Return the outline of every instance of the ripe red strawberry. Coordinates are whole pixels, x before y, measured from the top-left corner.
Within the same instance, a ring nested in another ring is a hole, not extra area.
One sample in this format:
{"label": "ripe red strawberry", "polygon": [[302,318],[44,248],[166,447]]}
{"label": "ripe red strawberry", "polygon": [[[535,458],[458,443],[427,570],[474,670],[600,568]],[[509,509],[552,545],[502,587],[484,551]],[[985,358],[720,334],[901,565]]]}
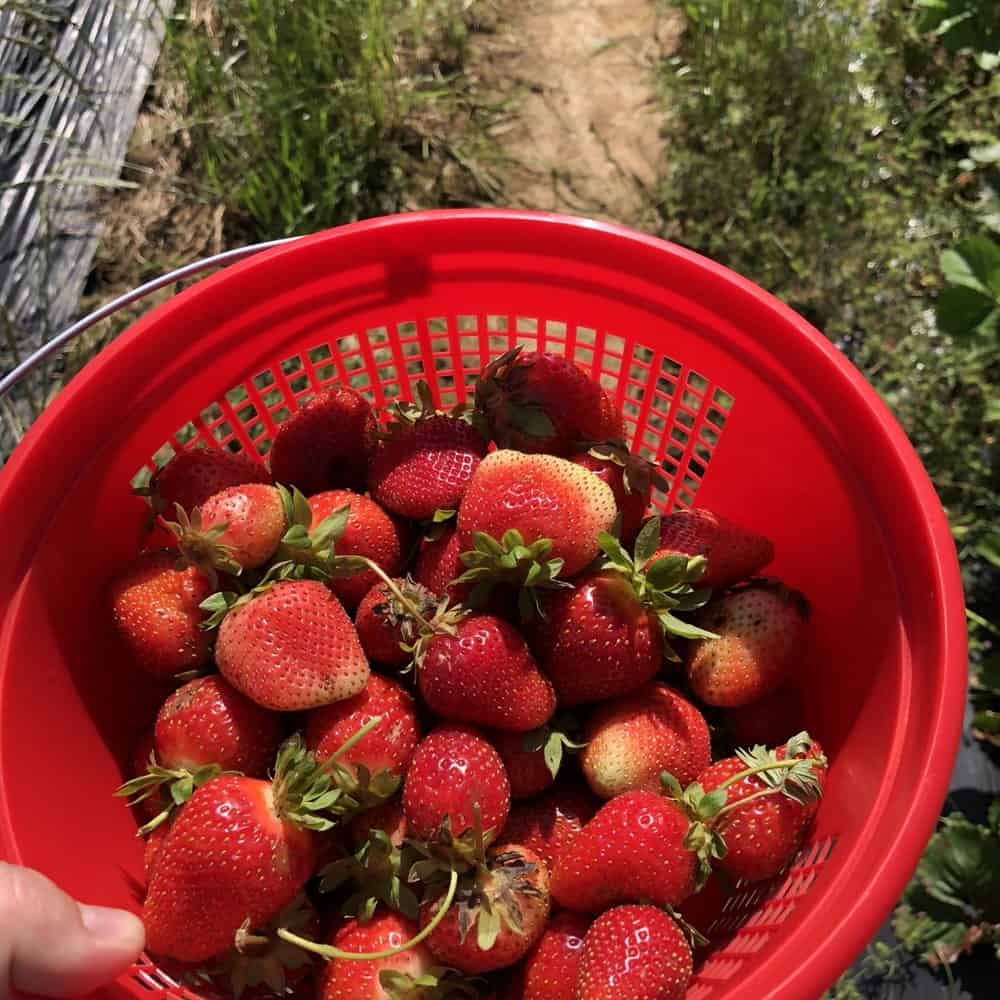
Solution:
{"label": "ripe red strawberry", "polygon": [[[428,948],[441,963],[469,974],[480,974],[511,966],[522,959],[539,940],[545,928],[550,909],[549,878],[545,863],[530,850],[520,845],[506,844],[491,849],[481,870],[461,888],[443,918],[427,939]],[[440,897],[426,903],[421,910],[421,926],[427,927],[444,901]]]}
{"label": "ripe red strawberry", "polygon": [[773,746],[781,743],[788,733],[796,729],[803,717],[802,700],[800,693],[796,688],[786,685],[761,698],[745,705],[734,707],[726,712],[725,723],[734,746],[747,747],[758,745]]}
{"label": "ripe red strawberry", "polygon": [[389,510],[401,516],[422,521],[430,520],[437,510],[456,510],[471,478],[487,450],[487,441],[469,422],[456,416],[434,412],[432,399],[425,398],[422,406],[396,407],[397,420],[383,433],[371,459],[368,482],[373,498]]}
{"label": "ripe red strawberry", "polygon": [[552,918],[535,949],[526,958],[521,975],[519,997],[523,1000],[577,1000],[577,980],[584,939],[591,922],[586,916],[569,911],[561,911]]}
{"label": "ripe red strawberry", "polygon": [[538,854],[546,863],[551,873],[554,869],[559,858],[574,842],[586,823],[590,821],[601,804],[584,788],[563,784],[532,800],[515,804],[512,808],[506,825],[501,835],[503,840],[521,844]]}
{"label": "ripe red strawberry", "polygon": [[368,779],[357,772],[362,767],[373,780],[384,771],[400,780],[405,776],[420,738],[420,727],[413,698],[400,684],[372,673],[364,690],[350,698],[312,710],[306,720],[306,745],[322,760],[333,754],[367,723],[379,716],[381,722],[360,741],[338,757],[337,763],[350,771],[352,777],[368,788]]}
{"label": "ripe red strawberry", "polygon": [[[347,490],[332,490],[309,497],[309,501],[314,527],[342,508],[349,505],[349,512],[343,532],[334,542],[337,556],[352,555],[368,557],[391,576],[398,576],[403,566],[407,544],[405,530],[402,524],[388,514],[377,504],[369,498]],[[369,569],[351,576],[329,580],[328,586],[349,609],[356,608],[364,596],[378,581],[376,574]]]}
{"label": "ripe red strawberry", "polygon": [[252,483],[271,483],[271,477],[262,463],[248,453],[235,453],[224,449],[195,447],[178,453],[171,461],[154,475],[148,487],[137,492],[148,494],[154,512],[172,515],[178,503],[186,511],[201,505],[211,496],[229,487]]}
{"label": "ripe red strawberry", "polygon": [[[412,660],[412,654],[403,649],[402,645],[412,645],[417,637],[414,620],[406,608],[397,600],[384,583],[378,582],[370,589],[359,605],[356,613],[355,624],[363,649],[370,660],[389,666],[402,667]],[[394,582],[408,600],[412,602],[425,617],[433,618],[439,599],[425,587],[408,579],[395,578]]]}
{"label": "ripe red strawberry", "polygon": [[574,743],[556,722],[555,727],[547,725],[528,733],[496,731],[489,735],[502,759],[510,781],[512,799],[528,798],[538,794],[553,785],[561,767],[565,749],[580,750],[583,744]]}
{"label": "ripe red strawberry", "polygon": [[692,644],[687,659],[688,678],[694,694],[706,704],[729,708],[754,702],[779,687],[798,666],[802,655],[809,612],[808,601],[798,592],[789,590],[776,581],[757,581],[713,601],[698,615],[697,624],[717,634],[717,638],[699,640]]}
{"label": "ripe red strawberry", "polygon": [[578,441],[598,441],[621,438],[624,432],[621,417],[603,388],[572,360],[553,354],[534,352],[521,353],[521,348],[516,348],[491,362],[484,370],[476,386],[476,405],[491,427],[494,440],[502,447],[527,452],[544,452],[554,455],[567,455]]}
{"label": "ripe red strawberry", "polygon": [[589,1000],[680,1000],[685,996],[693,969],[691,949],[680,927],[668,914],[653,905],[618,906],[599,916],[586,933],[579,965],[577,997]]}
{"label": "ripe red strawberry", "polygon": [[319,393],[278,427],[269,456],[270,471],[277,482],[297,486],[306,496],[337,488],[362,489],[366,481],[368,458],[374,441],[375,417],[371,405],[361,394],[346,386],[338,386]]}
{"label": "ripe red strawberry", "polygon": [[697,857],[684,845],[690,824],[683,810],[673,801],[651,792],[637,791],[623,794],[605,804],[557,860],[552,875],[552,895],[565,908],[583,912],[596,913],[616,904],[646,899],[660,905],[677,906],[696,889]]}
{"label": "ripe red strawberry", "polygon": [[463,550],[460,536],[455,528],[446,528],[439,537],[432,539],[422,538],[413,574],[415,580],[440,598],[446,596],[456,603],[460,603],[467,597],[471,587],[466,584],[449,585],[465,572],[466,568],[460,557]]}
{"label": "ripe red strawberry", "polygon": [[552,539],[551,558],[563,560],[562,573],[564,577],[573,577],[599,554],[598,535],[610,529],[618,510],[610,487],[585,469],[566,460],[548,455],[527,455],[507,450],[492,452],[483,460],[469,485],[459,511],[458,528],[462,551],[473,550],[477,531],[499,540],[510,529],[518,531],[527,546],[544,538]]}
{"label": "ripe red strawberry", "polygon": [[555,695],[551,684],[539,670],[521,634],[501,618],[486,614],[473,614],[432,635],[418,653],[417,680],[422,699],[433,712],[447,720],[469,722],[499,729],[522,732],[538,728],[550,718],[555,708]]}
{"label": "ripe red strawberry", "polygon": [[659,547],[654,558],[666,555],[704,556],[709,563],[700,585],[714,589],[721,589],[754,576],[774,558],[773,544],[765,537],[746,530],[723,517],[706,509],[678,510],[662,520]]}
{"label": "ripe red strawberry", "polygon": [[581,754],[581,767],[591,789],[601,798],[609,799],[624,792],[639,789],[656,792],[660,791],[660,773],[665,770],[675,775],[683,785],[692,782],[711,763],[710,738],[707,723],[699,710],[679,693],[663,684],[654,682],[625,697],[599,706],[586,725],[584,735],[586,744]]}
{"label": "ripe red strawberry", "polygon": [[150,831],[145,840],[143,863],[146,880],[148,884],[152,876],[161,854],[163,846],[170,829],[169,821],[157,826]]}
{"label": "ripe red strawberry", "polygon": [[167,549],[142,553],[110,582],[109,600],[113,622],[136,666],[149,673],[164,678],[200,668],[210,659],[212,637],[199,626],[205,617],[199,605],[213,592],[209,580],[194,567],[176,569],[177,554]]}
{"label": "ripe red strawberry", "polygon": [[266,586],[262,592],[240,599],[222,620],[216,646],[216,659],[220,672],[232,685],[262,706],[279,711],[298,711],[346,699],[360,692],[368,681],[370,670],[353,625],[337,598],[321,582],[289,580]]}
{"label": "ripe red strawberry", "polygon": [[348,829],[348,838],[351,848],[356,850],[368,841],[372,830],[382,830],[388,837],[393,847],[400,848],[408,834],[408,829],[401,800],[395,798],[387,802],[358,814],[351,822]]}
{"label": "ripe red strawberry", "polygon": [[707,939],[711,938],[712,925],[721,914],[725,903],[730,894],[718,875],[713,873],[702,888],[682,903],[678,910],[681,919]]}
{"label": "ripe red strawberry", "polygon": [[[163,786],[155,786],[148,797],[130,798],[129,805],[135,807],[137,814],[145,823],[155,818],[165,809],[169,810],[170,800]],[[153,729],[151,728],[143,732],[136,743],[131,759],[130,780],[146,775],[155,749]]]}
{"label": "ripe red strawberry", "polygon": [[403,806],[410,835],[421,840],[432,840],[445,824],[456,839],[477,826],[477,817],[487,843],[495,839],[504,826],[510,809],[509,783],[500,757],[479,731],[469,726],[446,724],[435,729],[418,745],[404,783]]}
{"label": "ripe red strawberry", "polygon": [[[790,862],[801,845],[806,829],[816,810],[826,777],[827,763],[820,747],[805,734],[800,734],[769,755],[762,746],[716,762],[699,776],[698,782],[707,793],[724,788],[726,793],[725,807],[714,821],[715,830],[724,838],[727,850],[717,866],[731,878],[758,881],[774,876]],[[766,767],[770,761],[797,760],[804,762],[803,774],[790,774],[804,784],[804,790],[786,782],[787,792],[775,791],[775,783],[789,777],[790,771],[767,770],[737,778],[749,768]],[[770,788],[774,794],[759,795]]]}

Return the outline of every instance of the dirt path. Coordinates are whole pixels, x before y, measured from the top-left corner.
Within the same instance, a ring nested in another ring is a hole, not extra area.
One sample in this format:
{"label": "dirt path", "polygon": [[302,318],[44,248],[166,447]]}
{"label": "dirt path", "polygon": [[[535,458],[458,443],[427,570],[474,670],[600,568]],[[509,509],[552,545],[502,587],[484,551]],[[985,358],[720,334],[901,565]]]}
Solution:
{"label": "dirt path", "polygon": [[676,47],[682,23],[679,15],[658,9],[655,0],[507,0],[502,4],[496,33],[476,36],[471,58],[487,88],[512,101],[512,118],[493,131],[509,164],[504,171],[506,204],[510,206],[587,213],[641,227],[654,213],[652,198],[663,148],[660,133],[663,117],[656,89],[655,72],[659,61]]}

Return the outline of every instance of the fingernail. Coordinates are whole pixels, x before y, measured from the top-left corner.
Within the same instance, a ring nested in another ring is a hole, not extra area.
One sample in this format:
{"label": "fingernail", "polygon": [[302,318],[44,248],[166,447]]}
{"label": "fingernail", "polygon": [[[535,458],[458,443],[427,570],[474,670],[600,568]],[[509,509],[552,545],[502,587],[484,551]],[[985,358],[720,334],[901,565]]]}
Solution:
{"label": "fingernail", "polygon": [[141,942],[144,935],[142,923],[135,915],[120,909],[78,903],[83,924],[92,937],[104,943],[116,942],[130,945],[137,941]]}

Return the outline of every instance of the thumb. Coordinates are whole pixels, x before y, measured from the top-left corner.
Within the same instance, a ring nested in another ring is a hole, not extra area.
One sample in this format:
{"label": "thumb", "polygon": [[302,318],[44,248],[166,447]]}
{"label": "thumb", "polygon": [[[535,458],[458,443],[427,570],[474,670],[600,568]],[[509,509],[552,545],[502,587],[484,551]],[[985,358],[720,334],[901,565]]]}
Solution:
{"label": "thumb", "polygon": [[42,874],[28,869],[0,863],[0,1000],[6,1000],[11,990],[48,997],[67,997],[84,995],[113,979],[137,958],[144,944],[144,930],[140,919],[125,911],[77,903]]}

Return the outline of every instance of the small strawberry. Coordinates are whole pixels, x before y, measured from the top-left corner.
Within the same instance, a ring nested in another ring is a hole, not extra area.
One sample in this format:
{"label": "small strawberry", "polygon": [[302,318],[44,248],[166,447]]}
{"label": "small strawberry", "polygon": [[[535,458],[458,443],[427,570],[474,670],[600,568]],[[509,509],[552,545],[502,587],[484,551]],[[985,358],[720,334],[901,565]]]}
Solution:
{"label": "small strawberry", "polygon": [[678,510],[662,520],[658,550],[653,558],[665,556],[704,556],[708,563],[701,585],[713,589],[721,589],[754,576],[774,558],[773,544],[765,537],[751,532],[706,509]]}
{"label": "small strawberry", "polygon": [[628,694],[646,684],[659,672],[664,655],[677,659],[667,641],[668,634],[686,637],[711,635],[674,614],[700,607],[709,593],[692,588],[704,568],[704,560],[679,558],[651,560],[658,524],[655,518],[645,526],[636,541],[633,559],[613,536],[603,533],[598,538],[606,557],[604,568],[579,577],[573,590],[550,591],[541,597],[542,616],[531,628],[532,646],[542,668],[552,681],[561,705],[566,706],[605,700]]}
{"label": "small strawberry", "polygon": [[[790,862],[799,848],[822,792],[827,770],[827,760],[820,747],[805,733],[799,733],[774,752],[759,746],[750,751],[738,750],[736,756],[716,762],[699,776],[698,782],[708,794],[718,790],[725,792],[725,805],[713,822],[714,829],[725,839],[726,851],[717,866],[731,878],[757,882],[774,876]],[[793,768],[781,767],[797,760]]]}
{"label": "small strawberry", "polygon": [[458,529],[463,552],[474,548],[477,532],[498,539],[511,529],[518,531],[526,547],[544,538],[551,540],[551,558],[562,561],[562,576],[572,577],[581,571],[599,553],[598,536],[610,528],[618,512],[610,487],[585,469],[566,460],[548,455],[527,455],[507,450],[492,452],[483,460],[471,481],[459,510]]}
{"label": "small strawberry", "polygon": [[413,574],[415,580],[439,597],[448,597],[457,604],[463,602],[471,589],[469,585],[452,583],[465,572],[467,566],[461,561],[462,543],[455,527],[446,527],[442,534],[434,538],[422,538]]}
{"label": "small strawberry", "polygon": [[[545,929],[550,907],[548,872],[544,862],[528,849],[519,845],[506,844],[490,849],[485,861],[460,888],[446,913],[426,940],[427,946],[440,962],[470,974],[480,974],[511,966],[522,959],[538,941]],[[440,898],[425,903],[421,911],[421,923],[425,928],[439,912],[445,902]]]}
{"label": "small strawberry", "polygon": [[572,455],[570,460],[588,469],[608,484],[612,490],[621,519],[620,538],[624,544],[631,544],[635,539],[642,525],[643,518],[650,503],[653,485],[662,491],[669,489],[669,483],[657,467],[647,460],[631,453],[623,441],[608,441],[592,445],[589,449]]}
{"label": "small strawberry", "polygon": [[798,666],[803,652],[810,606],[804,597],[775,581],[760,580],[750,583],[711,602],[697,617],[698,626],[716,633],[715,638],[706,638],[692,644],[687,657],[687,673],[692,690],[698,698],[709,705],[730,708],[756,701],[780,686]]}
{"label": "small strawberry", "polygon": [[691,824],[683,808],[675,802],[653,792],[635,791],[618,796],[605,804],[557,860],[552,875],[553,898],[565,908],[594,914],[616,904],[648,900],[662,906],[676,906],[695,891],[698,872],[698,857],[687,845]]}
{"label": "small strawberry", "polygon": [[542,858],[552,873],[563,852],[570,848],[585,825],[590,821],[601,804],[584,788],[563,784],[532,800],[515,804],[501,835],[504,841],[518,843],[528,847]]}
{"label": "small strawberry", "polygon": [[368,478],[369,487],[375,500],[397,515],[420,521],[432,520],[437,510],[456,510],[471,478],[487,450],[487,442],[479,431],[460,416],[436,412],[426,382],[417,382],[418,403],[394,404],[390,408],[395,418],[379,436],[379,442],[372,455]]}
{"label": "small strawberry", "polygon": [[256,591],[239,598],[224,594],[214,595],[205,605],[211,614],[210,625],[221,619],[216,647],[216,661],[222,675],[235,687],[262,706],[279,711],[298,711],[347,699],[363,690],[371,673],[353,625],[337,598],[320,582],[308,580],[289,580],[262,584]]}
{"label": "small strawberry", "polygon": [[213,495],[229,487],[253,483],[271,483],[271,477],[262,463],[247,453],[235,453],[222,448],[199,447],[180,452],[153,476],[148,486],[135,491],[148,497],[154,513],[172,513],[179,504],[185,511],[198,507]]}
{"label": "small strawberry", "polygon": [[576,997],[588,1000],[680,1000],[685,996],[693,969],[691,948],[682,930],[672,917],[657,907],[646,905],[630,905],[613,908],[596,919],[586,934],[580,959]]}
{"label": "small strawberry", "polygon": [[369,805],[385,799],[395,793],[406,773],[420,738],[420,727],[413,698],[400,684],[372,673],[364,690],[350,698],[312,710],[306,721],[306,746],[320,758],[325,759],[336,752],[352,735],[377,716],[380,723],[348,751],[338,756],[336,765],[347,772],[346,785],[350,793]]}
{"label": "small strawberry", "polygon": [[744,747],[758,745],[773,746],[781,743],[787,733],[795,730],[803,717],[802,697],[797,688],[785,685],[762,698],[746,704],[732,708],[725,713],[725,724],[734,746]]}
{"label": "small strawberry", "polygon": [[604,389],[573,361],[562,356],[536,352],[521,353],[521,348],[517,347],[491,362],[483,371],[476,387],[476,407],[491,427],[494,440],[503,448],[513,448],[523,452],[544,452],[554,455],[567,455],[578,441],[597,441],[622,438],[623,432],[622,419]]}
{"label": "small strawberry", "polygon": [[668,770],[684,784],[694,781],[711,762],[709,729],[701,712],[678,692],[661,683],[654,682],[623,698],[600,705],[591,717],[585,728],[586,745],[581,753],[581,767],[591,789],[601,798],[609,799],[624,792],[639,789],[656,792],[660,791],[660,772]]}
{"label": "small strawberry", "polygon": [[573,751],[581,750],[584,744],[574,742],[564,730],[567,720],[558,720],[551,724],[526,733],[497,731],[491,734],[491,739],[502,759],[511,785],[511,795],[513,799],[528,798],[538,794],[551,786],[558,775],[566,749]]}
{"label": "small strawberry", "polygon": [[225,771],[239,772],[251,777],[264,777],[273,762],[283,735],[281,718],[262,708],[236,690],[219,675],[193,679],[169,696],[159,711],[154,730],[154,742],[145,766],[139,776],[124,784],[116,793],[135,802],[153,797],[162,800],[161,789],[168,788],[171,795],[158,813],[140,832],[147,833],[168,818],[173,807],[187,801],[196,788]]}
{"label": "small strawberry", "polygon": [[535,948],[526,959],[521,973],[519,997],[523,1000],[577,1000],[577,980],[584,939],[591,922],[588,917],[569,911],[561,911],[552,918]]}
{"label": "small strawberry", "polygon": [[112,580],[109,587],[109,599],[112,620],[136,666],[153,675],[164,678],[199,669],[207,663],[211,654],[211,636],[200,627],[205,616],[200,606],[212,592],[211,582],[194,567],[177,569],[177,554],[168,550],[157,550],[141,554]]}
{"label": "small strawberry", "polygon": [[366,481],[368,457],[374,441],[375,416],[370,404],[361,394],[346,386],[337,386],[319,393],[278,427],[269,456],[270,470],[276,481],[295,486],[307,495],[338,488],[361,489]]}
{"label": "small strawberry", "polygon": [[[402,647],[414,645],[417,638],[415,622],[407,607],[401,604],[386,584],[378,582],[368,592],[359,605],[356,613],[355,624],[363,649],[370,660],[389,666],[402,667],[412,661],[412,653]],[[424,586],[407,579],[396,578],[392,581],[408,601],[413,603],[424,617],[432,618],[436,610],[439,599]]]}
{"label": "small strawberry", "polygon": [[478,731],[468,726],[446,724],[435,729],[418,745],[404,783],[403,806],[410,836],[426,841],[435,840],[444,829],[457,841],[469,831],[482,830],[482,839],[487,843],[495,839],[506,823],[510,805],[509,783],[499,755]]}

